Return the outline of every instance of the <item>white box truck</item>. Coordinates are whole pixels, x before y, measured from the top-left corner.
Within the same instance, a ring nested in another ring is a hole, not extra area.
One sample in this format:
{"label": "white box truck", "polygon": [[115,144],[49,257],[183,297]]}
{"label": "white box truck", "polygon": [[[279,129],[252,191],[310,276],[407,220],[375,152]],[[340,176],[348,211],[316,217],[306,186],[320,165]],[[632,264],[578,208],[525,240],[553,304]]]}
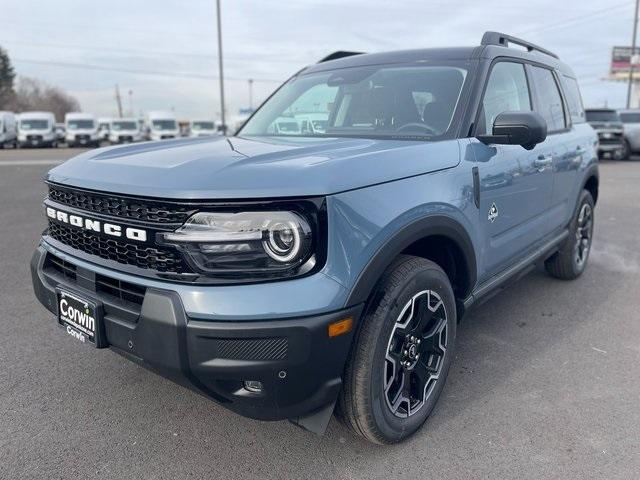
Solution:
{"label": "white box truck", "polygon": [[135,118],[119,118],[110,120],[108,141],[112,144],[116,144],[138,142],[142,140],[142,134],[138,120]]}
{"label": "white box truck", "polygon": [[175,116],[172,112],[160,111],[152,111],[147,114],[147,123],[149,130],[148,136],[150,140],[159,140],[176,138],[180,137],[180,133],[177,121]]}
{"label": "white box truck", "polygon": [[13,112],[5,111],[0,111],[0,149],[10,146],[17,149],[17,136],[16,119]]}
{"label": "white box truck", "polygon": [[51,112],[33,111],[19,114],[18,119],[18,143],[21,148],[28,147],[57,147],[58,143],[56,135],[54,130],[55,126],[55,115]]}
{"label": "white box truck", "polygon": [[100,147],[100,139],[98,133],[98,125],[93,115],[88,113],[72,112],[65,115],[66,138],[66,142],[69,147]]}
{"label": "white box truck", "polygon": [[193,138],[198,137],[202,137],[218,135],[219,133],[213,120],[191,120],[189,127],[189,136]]}

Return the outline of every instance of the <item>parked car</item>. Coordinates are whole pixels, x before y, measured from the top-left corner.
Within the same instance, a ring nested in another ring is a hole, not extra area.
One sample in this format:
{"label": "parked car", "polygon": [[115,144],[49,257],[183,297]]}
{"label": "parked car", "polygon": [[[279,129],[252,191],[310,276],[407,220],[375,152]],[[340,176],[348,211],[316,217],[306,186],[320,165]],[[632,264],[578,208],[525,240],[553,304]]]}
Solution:
{"label": "parked car", "polygon": [[215,122],[211,120],[191,120],[189,128],[189,137],[202,137],[218,135],[219,134],[216,127]]}
{"label": "parked car", "polygon": [[98,131],[98,126],[94,116],[92,114],[76,112],[72,112],[65,115],[66,143],[69,147],[99,147],[101,140]]}
{"label": "parked car", "polygon": [[30,147],[58,147],[58,142],[54,129],[55,123],[55,115],[51,112],[32,111],[19,114],[18,119],[18,143],[21,148]]}
{"label": "parked car", "polygon": [[628,158],[632,154],[640,153],[640,109],[627,109],[623,110],[619,110],[618,112],[623,125],[624,136],[626,145],[626,151],[624,156]]}
{"label": "parked car", "polygon": [[111,120],[109,127],[110,135],[109,133],[108,140],[112,144],[139,142],[143,139],[138,122],[136,118],[120,118]]}
{"label": "parked car", "polygon": [[16,149],[18,145],[17,134],[17,130],[15,114],[13,112],[5,111],[0,111],[0,149],[10,146]]}
{"label": "parked car", "polygon": [[[373,54],[338,52],[292,76],[232,137],[158,144],[142,144],[84,153],[48,171],[45,210],[48,226],[30,264],[36,296],[70,337],[99,348],[109,347],[243,415],[262,420],[286,419],[321,434],[335,409],[350,430],[377,444],[399,442],[418,430],[435,407],[455,354],[456,328],[467,310],[542,263],[552,277],[573,280],[585,271],[591,246],[599,182],[595,132],[585,121],[575,74],[555,54],[522,40],[488,31],[478,47],[440,48]],[[294,111],[324,110],[328,120],[323,133],[281,128],[281,123]]]}
{"label": "parked car", "polygon": [[149,132],[148,134],[149,140],[160,140],[178,138],[180,135],[178,124],[175,115],[171,112],[153,111],[148,113],[147,118],[147,124],[149,128]]}
{"label": "parked car", "polygon": [[623,126],[622,122],[618,113],[615,109],[603,108],[586,109],[586,120],[598,133],[598,156],[601,158],[612,158],[618,160],[623,159],[628,157],[627,145],[625,141]]}

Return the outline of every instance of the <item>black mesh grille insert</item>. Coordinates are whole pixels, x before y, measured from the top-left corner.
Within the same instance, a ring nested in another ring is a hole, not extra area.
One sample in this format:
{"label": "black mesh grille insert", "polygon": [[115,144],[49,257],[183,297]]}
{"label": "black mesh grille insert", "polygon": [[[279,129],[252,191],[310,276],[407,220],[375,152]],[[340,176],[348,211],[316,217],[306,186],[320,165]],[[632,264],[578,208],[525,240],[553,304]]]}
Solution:
{"label": "black mesh grille insert", "polygon": [[287,338],[269,338],[265,339],[221,339],[217,341],[218,351],[218,357],[223,358],[239,360],[278,360],[285,359],[287,355],[288,343]]}
{"label": "black mesh grille insert", "polygon": [[100,214],[123,219],[131,219],[162,224],[183,224],[195,211],[194,207],[176,205],[168,203],[134,199],[57,187],[49,184],[49,198],[61,204]]}
{"label": "black mesh grille insert", "polygon": [[87,233],[80,229],[59,224],[50,220],[48,234],[53,238],[73,248],[89,254],[98,256],[104,259],[110,260],[144,269],[149,269],[164,273],[186,273],[191,271],[179,253],[168,248],[154,247],[123,242],[113,239],[108,239]]}

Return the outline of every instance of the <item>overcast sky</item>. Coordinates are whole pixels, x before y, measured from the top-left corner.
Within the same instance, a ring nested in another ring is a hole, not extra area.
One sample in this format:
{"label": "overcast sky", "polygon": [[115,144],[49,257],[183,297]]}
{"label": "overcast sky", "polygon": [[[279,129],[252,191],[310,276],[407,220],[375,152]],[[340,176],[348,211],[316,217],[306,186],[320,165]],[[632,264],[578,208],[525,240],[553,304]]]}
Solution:
{"label": "overcast sky", "polygon": [[[623,106],[626,100],[626,85],[602,80],[608,73],[612,45],[630,45],[634,1],[615,0],[395,0],[391,1],[359,0],[222,0],[222,16],[228,115],[249,104],[248,78],[254,78],[254,106],[292,73],[335,50],[380,51],[437,46],[478,45],[484,30],[498,30],[522,37],[556,52],[573,67],[579,78],[586,106]],[[204,118],[216,116],[219,109],[215,0],[110,0],[103,2],[92,0],[0,0],[0,45],[8,50],[18,74],[37,78],[65,89],[80,100],[83,110],[102,116],[115,115],[114,85],[119,83],[125,110],[129,110],[129,90],[135,114],[152,109],[173,109],[182,118]]]}

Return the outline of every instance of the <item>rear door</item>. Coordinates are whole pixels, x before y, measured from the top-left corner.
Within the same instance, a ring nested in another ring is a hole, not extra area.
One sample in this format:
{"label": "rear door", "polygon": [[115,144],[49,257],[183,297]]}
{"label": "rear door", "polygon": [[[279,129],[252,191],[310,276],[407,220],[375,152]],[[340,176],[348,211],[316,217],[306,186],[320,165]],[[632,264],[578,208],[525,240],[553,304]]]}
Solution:
{"label": "rear door", "polygon": [[548,179],[552,187],[552,192],[550,198],[550,206],[547,217],[548,225],[548,231],[552,232],[564,226],[569,210],[569,200],[573,195],[573,188],[581,154],[586,151],[582,136],[572,127],[559,84],[559,80],[553,70],[541,66],[529,65],[528,70],[534,96],[534,108],[547,121],[547,139],[539,147],[538,161],[542,158],[550,162],[546,167],[551,175]]}
{"label": "rear door", "polygon": [[[551,154],[547,146],[537,147],[529,151],[518,145],[484,145],[472,138],[480,179],[480,223],[482,231],[482,277],[486,278],[499,272],[527,254],[545,235],[548,229],[546,214],[551,202],[552,184],[552,162],[540,163],[539,158]],[[491,133],[493,121],[498,114],[507,111],[532,111],[533,103],[524,64],[509,60],[500,60],[492,66],[483,97],[480,114],[477,123],[476,134]]]}

